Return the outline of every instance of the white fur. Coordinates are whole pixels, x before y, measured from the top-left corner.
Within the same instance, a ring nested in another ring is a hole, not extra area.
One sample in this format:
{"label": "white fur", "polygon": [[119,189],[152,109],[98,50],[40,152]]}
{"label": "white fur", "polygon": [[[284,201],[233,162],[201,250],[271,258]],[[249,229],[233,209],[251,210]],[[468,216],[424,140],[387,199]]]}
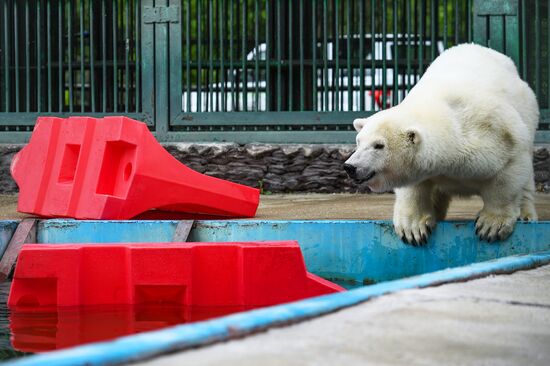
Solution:
{"label": "white fur", "polygon": [[385,191],[395,189],[394,225],[397,232],[406,242],[423,244],[437,221],[444,218],[452,195],[480,195],[484,203],[483,209],[479,212],[476,229],[481,239],[492,241],[505,239],[512,233],[517,218],[532,220],[537,218],[533,202],[534,182],[532,159],[534,137],[539,118],[539,111],[535,95],[526,83],[520,79],[515,66],[511,59],[493,50],[475,44],[465,44],[448,49],[435,60],[401,104],[365,119],[354,120],[354,126],[359,132],[357,138],[357,149],[346,163],[355,166],[359,180],[375,170],[376,175],[367,182],[372,191]]}

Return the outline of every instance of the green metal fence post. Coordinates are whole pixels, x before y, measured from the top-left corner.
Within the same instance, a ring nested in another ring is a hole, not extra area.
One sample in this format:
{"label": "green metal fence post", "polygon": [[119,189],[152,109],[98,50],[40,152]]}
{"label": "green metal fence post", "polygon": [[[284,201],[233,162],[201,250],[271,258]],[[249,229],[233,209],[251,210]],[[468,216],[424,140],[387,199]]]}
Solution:
{"label": "green metal fence post", "polygon": [[480,44],[493,48],[510,56],[519,68],[520,64],[520,38],[518,14],[518,0],[474,0],[474,6],[473,15],[474,19],[473,26],[474,42]]}
{"label": "green metal fence post", "polygon": [[142,5],[142,63],[141,67],[143,78],[142,94],[143,112],[150,115],[154,119],[156,135],[159,140],[164,140],[170,128],[170,120],[182,112],[182,56],[181,11],[177,0],[169,0],[168,6],[154,5],[152,0],[143,0]]}

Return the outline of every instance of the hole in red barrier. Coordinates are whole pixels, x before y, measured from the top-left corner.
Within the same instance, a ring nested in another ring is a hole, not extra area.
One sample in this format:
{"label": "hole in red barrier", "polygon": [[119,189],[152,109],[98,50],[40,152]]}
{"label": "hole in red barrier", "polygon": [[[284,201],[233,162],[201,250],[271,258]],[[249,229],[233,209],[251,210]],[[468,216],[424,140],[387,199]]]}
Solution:
{"label": "hole in red barrier", "polygon": [[135,304],[185,304],[185,298],[186,286],[182,285],[135,285]]}
{"label": "hole in red barrier", "polygon": [[132,171],[132,165],[131,163],[127,163],[124,170],[124,179],[125,181],[129,179],[131,175]]}
{"label": "hole in red barrier", "polygon": [[41,304],[40,303],[36,296],[32,295],[24,295],[18,300],[16,305],[19,306],[38,306]]}
{"label": "hole in red barrier", "polygon": [[67,184],[73,182],[77,166],[80,150],[80,145],[76,144],[66,144],[64,152],[58,180],[60,184],[61,183]]}
{"label": "hole in red barrier", "polygon": [[[132,161],[134,160],[136,152],[136,145],[121,141],[107,141],[101,167],[97,189],[97,193],[114,196],[124,197],[128,186],[127,181],[132,171]],[[124,165],[125,161],[128,164]]]}
{"label": "hole in red barrier", "polygon": [[12,290],[16,306],[38,306],[55,305],[57,302],[57,278],[26,278],[18,280],[16,286]]}

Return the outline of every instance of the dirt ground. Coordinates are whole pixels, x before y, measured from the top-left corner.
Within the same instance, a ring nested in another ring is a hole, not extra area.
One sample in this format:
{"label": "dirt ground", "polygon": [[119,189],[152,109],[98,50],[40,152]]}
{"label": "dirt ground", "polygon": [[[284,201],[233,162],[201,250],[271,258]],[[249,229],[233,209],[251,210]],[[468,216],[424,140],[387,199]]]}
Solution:
{"label": "dirt ground", "polygon": [[[394,195],[389,194],[275,194],[273,195],[262,195],[259,208],[255,218],[262,220],[291,220],[338,219],[363,220],[368,219],[379,220],[392,218]],[[467,199],[456,199],[452,202],[447,219],[451,220],[462,219],[471,220],[482,206],[482,201],[478,198],[471,198]],[[18,219],[29,216],[17,212],[17,195],[0,195],[0,219]],[[550,220],[550,194],[537,194],[535,203],[540,220]]]}

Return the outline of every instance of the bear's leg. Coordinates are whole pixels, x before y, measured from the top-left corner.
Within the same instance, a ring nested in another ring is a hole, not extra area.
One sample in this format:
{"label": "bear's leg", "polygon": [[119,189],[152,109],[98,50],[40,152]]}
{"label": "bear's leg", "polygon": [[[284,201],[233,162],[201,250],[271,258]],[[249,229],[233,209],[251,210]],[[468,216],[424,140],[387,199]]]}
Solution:
{"label": "bear's leg", "polygon": [[498,240],[503,240],[510,236],[513,231],[518,217],[520,217],[520,209],[524,195],[524,188],[531,177],[528,170],[531,165],[531,158],[529,154],[523,154],[511,162],[479,191],[484,203],[483,209],[480,211],[476,220],[476,233],[481,240],[485,240],[491,242]]}
{"label": "bear's leg", "polygon": [[393,217],[395,230],[398,236],[406,243],[417,245],[425,244],[428,238],[436,224],[436,214],[433,200],[434,192],[433,185],[428,182],[424,182],[414,186],[395,189],[396,198],[394,208],[394,213]]}
{"label": "bear's leg", "polygon": [[433,198],[434,210],[436,217],[436,221],[441,221],[445,219],[450,203],[451,199],[450,195],[447,194],[436,189],[433,193]]}
{"label": "bear's leg", "polygon": [[521,206],[519,219],[526,221],[537,221],[538,218],[534,204],[534,199],[535,189],[533,173],[531,171],[531,177],[529,181],[525,186],[523,190],[523,196],[521,202]]}

